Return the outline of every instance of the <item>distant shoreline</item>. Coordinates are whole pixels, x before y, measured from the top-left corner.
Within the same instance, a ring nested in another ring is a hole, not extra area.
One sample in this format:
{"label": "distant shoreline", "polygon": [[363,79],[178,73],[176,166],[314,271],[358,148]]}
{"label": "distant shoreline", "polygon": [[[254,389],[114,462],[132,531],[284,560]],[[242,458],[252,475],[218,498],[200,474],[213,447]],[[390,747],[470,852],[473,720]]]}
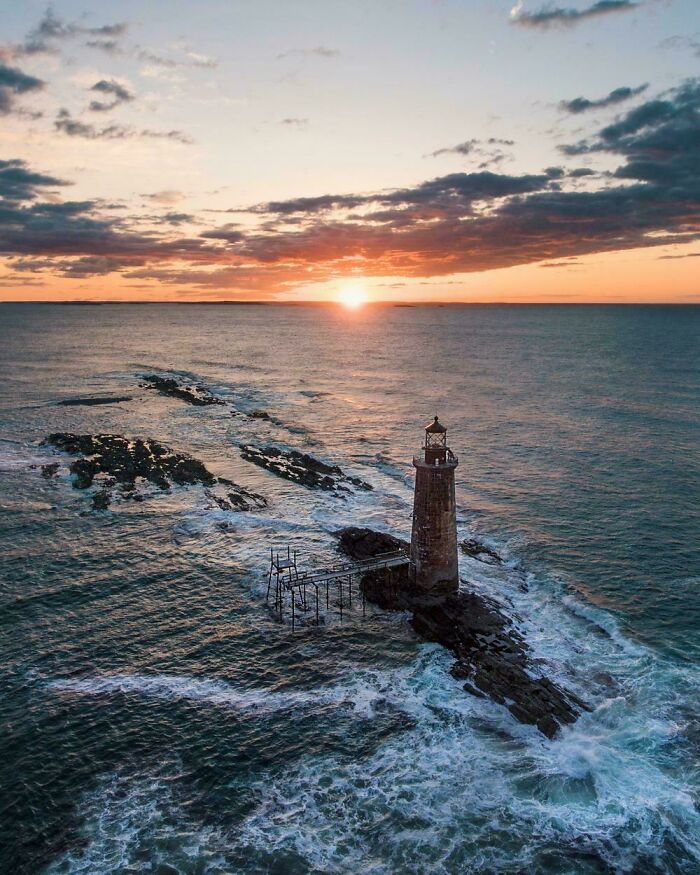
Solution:
{"label": "distant shoreline", "polygon": [[[362,309],[381,307],[396,308],[459,307],[558,307],[564,308],[591,307],[619,308],[632,307],[700,307],[700,301],[694,302],[545,302],[439,301],[398,302],[390,301],[368,301],[362,305]],[[212,306],[321,307],[345,309],[342,303],[330,300],[326,301],[315,300],[303,301],[241,301],[235,300],[213,301],[49,301],[16,300],[12,301],[0,301],[0,305],[85,306]]]}

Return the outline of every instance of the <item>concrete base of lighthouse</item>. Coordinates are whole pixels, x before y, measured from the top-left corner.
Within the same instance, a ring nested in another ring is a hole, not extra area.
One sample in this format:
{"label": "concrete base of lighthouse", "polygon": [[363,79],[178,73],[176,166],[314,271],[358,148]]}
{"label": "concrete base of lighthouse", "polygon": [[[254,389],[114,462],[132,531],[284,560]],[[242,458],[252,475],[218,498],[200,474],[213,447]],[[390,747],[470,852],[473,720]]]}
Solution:
{"label": "concrete base of lighthouse", "polygon": [[413,522],[411,542],[411,557],[415,572],[415,588],[421,594],[432,597],[442,597],[457,592],[459,583],[454,471],[458,461],[450,454],[444,461],[432,462],[416,457],[413,463],[416,469]]}

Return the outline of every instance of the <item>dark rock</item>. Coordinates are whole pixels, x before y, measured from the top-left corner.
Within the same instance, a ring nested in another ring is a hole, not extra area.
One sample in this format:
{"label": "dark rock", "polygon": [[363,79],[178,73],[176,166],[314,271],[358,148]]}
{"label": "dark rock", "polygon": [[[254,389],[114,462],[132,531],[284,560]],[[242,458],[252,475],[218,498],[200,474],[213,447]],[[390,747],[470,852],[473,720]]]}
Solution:
{"label": "dark rock", "polygon": [[462,552],[469,556],[487,564],[502,564],[503,560],[498,553],[473,537],[462,541],[460,545]]}
{"label": "dark rock", "polygon": [[349,491],[348,487],[352,486],[365,490],[372,490],[372,486],[359,478],[346,475],[339,466],[329,464],[296,450],[285,450],[272,446],[260,448],[249,445],[241,445],[241,454],[244,459],[288,480],[313,489],[321,489],[327,491]]}
{"label": "dark rock", "polygon": [[207,492],[208,496],[223,510],[230,511],[248,511],[267,507],[268,503],[266,499],[261,495],[236,484],[225,478],[219,478],[219,483],[227,485],[230,488],[225,497],[217,494],[211,491]]}
{"label": "dark rock", "polygon": [[207,388],[195,386],[185,386],[179,383],[175,379],[153,375],[146,375],[142,378],[147,382],[143,386],[156,390],[161,395],[177,398],[195,406],[225,405],[224,401],[211,394]]}
{"label": "dark rock", "polygon": [[248,413],[249,418],[259,419],[267,421],[272,421],[272,418],[268,412],[264,410],[260,409],[256,409]]}
{"label": "dark rock", "polygon": [[69,399],[62,400],[56,403],[61,406],[91,406],[115,404],[133,400],[131,396],[105,396],[103,397],[92,397]]}
{"label": "dark rock", "polygon": [[57,475],[59,468],[59,463],[51,463],[41,466],[41,472],[43,477],[49,479]]}
{"label": "dark rock", "polygon": [[[366,598],[384,608],[410,611],[412,627],[422,638],[439,643],[453,651],[457,659],[450,672],[460,680],[473,675],[473,684],[469,682],[463,688],[473,695],[486,695],[494,701],[507,706],[515,718],[524,723],[536,725],[542,733],[552,738],[560,725],[573,723],[582,710],[591,710],[578,697],[544,677],[536,675],[527,644],[498,604],[478,593],[461,591],[438,599],[429,599],[414,590],[408,568],[364,574],[361,584]],[[358,560],[408,547],[407,542],[388,534],[350,526],[338,532],[339,550],[353,559]]]}
{"label": "dark rock", "polygon": [[69,433],[53,433],[43,442],[70,454],[83,456],[71,462],[70,470],[74,477],[74,487],[81,489],[89,488],[97,475],[108,475],[104,485],[118,484],[123,493],[129,494],[135,491],[137,479],[148,480],[164,491],[169,491],[172,482],[183,485],[200,483],[212,487],[217,480],[200,461],[185,454],[177,453],[156,441],[139,439],[131,440],[123,436],[107,434],[89,435],[77,435]]}
{"label": "dark rock", "polygon": [[481,698],[486,698],[483,692],[482,692],[467,681],[463,686],[464,691],[476,697]]}
{"label": "dark rock", "polygon": [[93,507],[98,510],[106,510],[109,506],[111,502],[111,494],[107,489],[102,489],[94,494],[92,498]]}

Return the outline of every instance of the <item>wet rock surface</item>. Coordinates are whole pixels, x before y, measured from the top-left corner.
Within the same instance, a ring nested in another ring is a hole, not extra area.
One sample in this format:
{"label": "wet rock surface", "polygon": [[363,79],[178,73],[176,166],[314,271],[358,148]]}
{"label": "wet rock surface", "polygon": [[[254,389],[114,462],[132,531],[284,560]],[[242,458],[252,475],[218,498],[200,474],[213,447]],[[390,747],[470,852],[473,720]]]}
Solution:
{"label": "wet rock surface", "polygon": [[218,483],[227,487],[225,494],[218,494],[210,490],[207,491],[208,497],[223,510],[230,511],[249,511],[263,508],[269,506],[266,498],[259,494],[245,488],[225,478],[219,478]]}
{"label": "wet rock surface", "polygon": [[260,448],[249,445],[241,445],[241,455],[243,459],[259,466],[281,477],[309,488],[330,491],[349,492],[351,487],[366,490],[372,490],[372,486],[359,478],[346,475],[339,466],[328,464],[309,455],[295,450],[285,450],[272,446]]}
{"label": "wet rock surface", "polygon": [[[406,568],[366,573],[361,584],[367,599],[385,609],[411,611],[411,625],[422,638],[439,643],[451,650],[457,658],[451,670],[453,677],[464,681],[464,691],[474,696],[485,696],[506,707],[519,722],[534,725],[549,738],[554,737],[561,726],[575,722],[582,710],[589,710],[588,706],[576,696],[538,673],[530,658],[528,645],[498,604],[476,592],[462,592],[437,600],[428,600],[413,588]],[[339,550],[355,560],[410,547],[408,542],[387,534],[364,528],[349,527],[339,531]]]}
{"label": "wet rock surface", "polygon": [[44,478],[49,479],[57,475],[59,468],[59,463],[49,463],[41,466],[41,473]]}
{"label": "wet rock surface", "polygon": [[460,548],[464,554],[487,564],[494,564],[499,565],[503,563],[503,559],[496,551],[474,538],[469,538],[464,540],[460,544]]}
{"label": "wet rock surface", "polygon": [[67,399],[56,402],[60,406],[94,406],[116,404],[133,400],[131,396],[104,396],[102,397],[91,397]]}
{"label": "wet rock surface", "polygon": [[[71,462],[69,469],[74,478],[73,484],[76,489],[88,489],[94,485],[100,488],[92,497],[93,508],[101,510],[107,509],[112,499],[111,489],[118,486],[122,498],[140,500],[144,498],[136,490],[138,480],[148,481],[164,491],[169,490],[172,484],[187,485],[200,483],[211,487],[218,481],[202,462],[188,455],[176,452],[156,440],[130,439],[120,435],[108,434],[77,434],[58,432],[49,435],[42,443],[64,452],[81,457]],[[53,476],[43,471],[59,467],[57,462],[42,467],[42,476]]]}
{"label": "wet rock surface", "polygon": [[197,385],[186,385],[173,378],[154,375],[143,375],[144,382],[142,385],[146,388],[152,389],[165,396],[177,398],[195,406],[225,405],[222,399],[216,397],[205,387]]}

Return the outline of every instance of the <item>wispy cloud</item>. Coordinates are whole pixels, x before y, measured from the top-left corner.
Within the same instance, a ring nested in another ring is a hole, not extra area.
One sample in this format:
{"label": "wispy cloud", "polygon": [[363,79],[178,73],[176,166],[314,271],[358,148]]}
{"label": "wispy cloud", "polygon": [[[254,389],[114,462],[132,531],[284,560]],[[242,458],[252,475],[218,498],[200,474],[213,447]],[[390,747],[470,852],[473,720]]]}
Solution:
{"label": "wispy cloud", "polygon": [[40,21],[27,35],[22,43],[12,46],[11,51],[17,56],[56,52],[56,44],[64,40],[84,36],[95,37],[99,40],[107,40],[113,43],[127,32],[128,26],[125,22],[114,23],[95,26],[87,26],[74,22],[65,21],[56,15],[50,6]]}
{"label": "wispy cloud", "polygon": [[149,129],[137,129],[127,126],[112,124],[101,128],[74,118],[66,108],[60,109],[54,122],[55,129],[71,137],[76,137],[93,140],[101,139],[112,140],[122,140],[139,138],[152,139],[162,139],[189,145],[194,141],[180,130],[156,131]]}
{"label": "wispy cloud", "polygon": [[516,144],[513,140],[492,137],[484,140],[474,138],[460,143],[452,147],[439,148],[425,157],[438,157],[449,154],[455,154],[465,157],[470,156],[479,160],[478,169],[484,169],[500,164],[510,156],[500,147],[511,147]]}
{"label": "wispy cloud", "polygon": [[605,108],[617,105],[634,97],[644,92],[648,87],[648,82],[642,85],[634,88],[625,86],[614,89],[609,94],[602,98],[593,100],[582,97],[578,97],[572,100],[564,100],[559,103],[559,108],[571,114],[580,114],[592,110]]}
{"label": "wispy cloud", "polygon": [[329,59],[340,56],[341,52],[339,50],[320,45],[312,48],[297,48],[288,50],[275,55],[278,60],[284,59],[290,57],[317,57]]}
{"label": "wispy cloud", "polygon": [[538,11],[529,12],[524,10],[524,3],[520,0],[511,10],[511,22],[519,25],[534,28],[543,28],[572,26],[588,20],[612,14],[631,11],[642,5],[634,0],[601,0],[581,9],[548,5],[541,7]]}
{"label": "wispy cloud", "polygon": [[114,79],[107,80],[101,79],[91,86],[90,90],[108,98],[107,100],[92,100],[88,108],[92,111],[99,112],[110,111],[123,103],[133,101],[135,98],[134,94],[129,91],[128,88]]}

